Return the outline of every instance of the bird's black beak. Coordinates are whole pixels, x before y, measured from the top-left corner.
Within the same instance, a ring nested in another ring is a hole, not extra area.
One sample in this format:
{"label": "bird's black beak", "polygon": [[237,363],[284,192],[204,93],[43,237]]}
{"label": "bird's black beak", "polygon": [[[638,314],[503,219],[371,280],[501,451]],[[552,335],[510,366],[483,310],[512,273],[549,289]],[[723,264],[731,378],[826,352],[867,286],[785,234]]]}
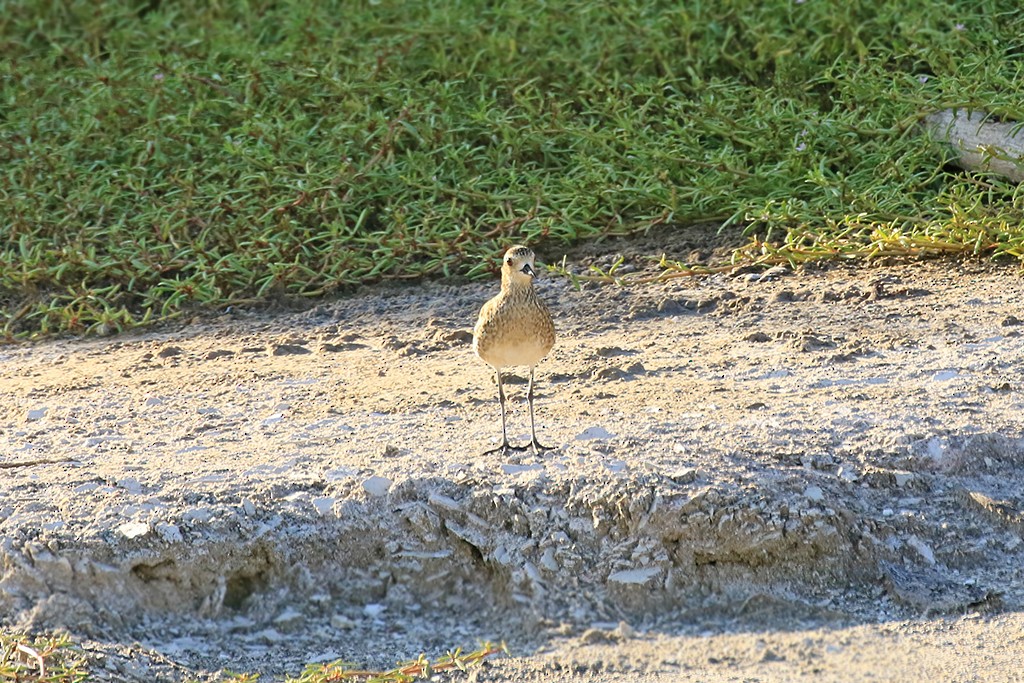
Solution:
{"label": "bird's black beak", "polygon": [[536,273],[531,264],[525,263],[520,271],[531,277],[536,277]]}

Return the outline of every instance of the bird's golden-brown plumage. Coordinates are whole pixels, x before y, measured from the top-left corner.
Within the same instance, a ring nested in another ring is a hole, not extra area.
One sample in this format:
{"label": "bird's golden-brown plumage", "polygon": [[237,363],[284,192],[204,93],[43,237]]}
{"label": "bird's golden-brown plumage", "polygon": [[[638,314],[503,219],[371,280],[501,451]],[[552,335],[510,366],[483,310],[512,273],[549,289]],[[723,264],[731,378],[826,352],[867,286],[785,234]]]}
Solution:
{"label": "bird's golden-brown plumage", "polygon": [[501,292],[483,305],[474,329],[473,348],[476,354],[495,369],[502,411],[503,443],[497,450],[509,450],[509,446],[505,434],[505,402],[501,374],[502,368],[527,365],[530,369],[530,383],[528,393],[534,449],[544,449],[537,441],[533,416],[533,368],[553,347],[555,339],[554,325],[549,311],[534,289],[533,284],[535,255],[529,248],[517,245],[510,248],[504,255],[502,269]]}

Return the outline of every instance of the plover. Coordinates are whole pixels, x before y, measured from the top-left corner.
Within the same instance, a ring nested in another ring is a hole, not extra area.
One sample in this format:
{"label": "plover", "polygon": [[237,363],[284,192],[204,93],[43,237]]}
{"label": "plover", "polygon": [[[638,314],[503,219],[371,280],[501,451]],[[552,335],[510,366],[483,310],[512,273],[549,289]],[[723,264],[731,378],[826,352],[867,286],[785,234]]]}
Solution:
{"label": "plover", "polygon": [[525,450],[527,446],[511,447],[507,439],[505,406],[506,400],[502,383],[502,369],[515,366],[528,366],[530,371],[527,397],[530,415],[532,444],[535,452],[551,449],[539,443],[536,434],[534,415],[534,369],[537,363],[548,354],[555,341],[555,330],[549,311],[533,288],[535,253],[525,246],[517,245],[508,249],[503,259],[501,292],[483,305],[474,329],[473,346],[475,353],[495,370],[501,409],[502,429],[502,445],[485,453]]}

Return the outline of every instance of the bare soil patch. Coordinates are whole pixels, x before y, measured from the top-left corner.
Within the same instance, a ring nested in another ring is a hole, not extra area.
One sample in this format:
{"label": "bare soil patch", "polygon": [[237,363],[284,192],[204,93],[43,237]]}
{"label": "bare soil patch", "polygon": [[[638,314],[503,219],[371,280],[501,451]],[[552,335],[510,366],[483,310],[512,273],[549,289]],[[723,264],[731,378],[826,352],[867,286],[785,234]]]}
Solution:
{"label": "bare soil patch", "polygon": [[[508,641],[517,658],[497,660],[470,675],[479,680],[916,680],[935,675],[975,680],[1014,680],[1021,670],[1024,543],[1021,280],[1015,270],[985,264],[941,262],[889,267],[723,275],[640,288],[574,287],[562,278],[537,283],[557,319],[559,343],[538,369],[538,430],[553,452],[480,456],[500,438],[496,388],[468,344],[475,313],[497,283],[380,287],[298,313],[234,313],[112,339],[60,340],[0,348],[0,621],[11,628],[68,629],[101,657],[111,680],[202,680],[223,669],[296,674],[307,661],[343,659],[379,666],[488,639]],[[512,384],[510,438],[528,440],[524,383]],[[615,259],[614,252],[577,253],[575,263]],[[642,270],[650,265],[635,252],[624,252],[627,264]]]}

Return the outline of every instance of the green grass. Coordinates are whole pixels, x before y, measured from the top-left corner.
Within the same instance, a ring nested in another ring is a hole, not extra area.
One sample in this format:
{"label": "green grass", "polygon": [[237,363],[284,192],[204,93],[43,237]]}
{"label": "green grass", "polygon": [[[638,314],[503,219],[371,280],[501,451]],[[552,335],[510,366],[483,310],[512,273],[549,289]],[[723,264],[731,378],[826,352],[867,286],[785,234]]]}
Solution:
{"label": "green grass", "polygon": [[1003,118],[1024,121],[1024,16],[1010,0],[951,0],[931,2],[793,0],[593,3],[375,2],[309,3],[292,0],[133,2],[8,0],[0,18],[0,339],[63,332],[108,333],[199,307],[328,294],[380,279],[483,275],[503,245],[524,240],[552,252],[581,239],[710,221],[751,240],[735,259],[792,261],[888,253],[1024,254],[1024,198],[1018,188],[997,178],[949,173],[945,151],[922,135],[918,123],[926,112],[951,106],[983,108]]}

